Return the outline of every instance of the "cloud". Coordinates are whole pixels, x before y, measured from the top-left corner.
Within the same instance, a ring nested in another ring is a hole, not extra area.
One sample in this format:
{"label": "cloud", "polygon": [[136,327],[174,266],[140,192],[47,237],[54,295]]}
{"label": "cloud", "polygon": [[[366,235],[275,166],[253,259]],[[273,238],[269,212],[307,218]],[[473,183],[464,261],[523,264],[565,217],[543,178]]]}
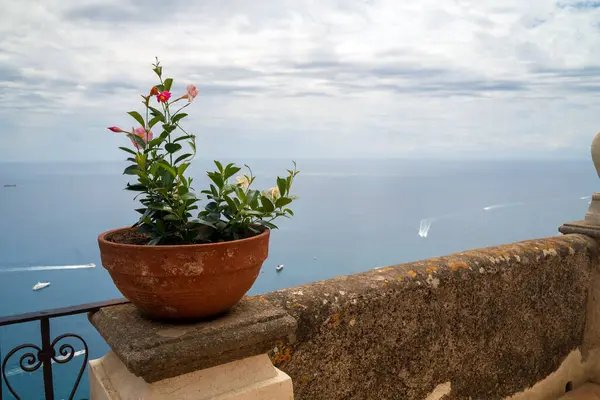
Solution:
{"label": "cloud", "polygon": [[394,0],[285,0],[200,2],[151,0],[26,0],[1,4],[0,78],[1,160],[121,160],[117,146],[127,144],[127,139],[104,131],[108,125],[130,126],[132,122],[124,112],[140,107],[139,96],[154,84],[150,63],[159,55],[167,75],[175,78],[174,92],[183,92],[186,83],[196,83],[202,93],[191,106],[186,127],[199,135],[201,157],[272,157],[399,157],[420,155],[450,157],[587,156],[590,139],[597,130],[596,110],[600,103],[600,38],[598,34],[599,2],[575,0],[504,0],[426,0],[401,2]]}

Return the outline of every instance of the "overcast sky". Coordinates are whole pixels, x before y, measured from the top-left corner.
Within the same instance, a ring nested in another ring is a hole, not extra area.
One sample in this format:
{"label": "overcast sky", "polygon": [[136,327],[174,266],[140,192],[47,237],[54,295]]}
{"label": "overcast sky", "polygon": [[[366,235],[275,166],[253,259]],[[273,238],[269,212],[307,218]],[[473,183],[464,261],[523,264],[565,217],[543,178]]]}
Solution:
{"label": "overcast sky", "polygon": [[186,127],[198,135],[200,158],[231,157],[242,163],[241,157],[535,157],[588,157],[590,140],[600,127],[600,1],[552,0],[259,0],[184,1],[180,0],[0,0],[0,161],[122,160],[123,154],[116,148],[129,140],[104,128],[111,125],[132,127],[126,111],[140,108],[139,94],[146,92],[154,81],[151,65],[156,55],[163,61],[165,75],[175,77],[174,94],[183,93],[186,84],[195,82],[201,93],[190,109]]}

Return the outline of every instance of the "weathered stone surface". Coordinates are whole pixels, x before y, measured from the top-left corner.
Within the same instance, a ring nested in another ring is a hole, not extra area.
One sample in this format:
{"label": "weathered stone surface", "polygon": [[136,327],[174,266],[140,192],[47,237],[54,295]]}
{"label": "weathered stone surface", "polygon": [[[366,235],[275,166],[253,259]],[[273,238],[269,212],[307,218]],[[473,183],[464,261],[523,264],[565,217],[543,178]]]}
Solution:
{"label": "weathered stone surface", "polygon": [[560,397],[559,400],[600,400],[600,386],[592,383],[588,383],[564,396]]}
{"label": "weathered stone surface", "polygon": [[[563,224],[560,226],[559,231],[564,234],[582,234],[596,239],[600,239],[600,225],[595,222],[587,220],[582,220]],[[600,197],[592,204],[595,208],[599,208],[600,204]],[[594,196],[599,197],[600,193],[595,193]]]}
{"label": "weathered stone surface", "polygon": [[439,385],[450,381],[452,390],[443,400],[459,399],[488,400],[501,399],[533,385],[557,369],[568,354],[581,346],[586,322],[586,309],[591,271],[599,266],[598,245],[593,239],[580,235],[570,235],[464,252],[458,254],[374,270],[265,294],[261,298],[285,308],[299,322],[295,340],[283,340],[269,353],[275,365],[293,378],[295,399],[305,400],[322,399],[423,399]]}
{"label": "weathered stone surface", "polygon": [[215,320],[190,324],[171,324],[154,322],[142,317],[132,304],[104,308],[88,317],[114,352],[134,375],[139,376],[149,383],[177,376],[197,370],[264,353],[273,348],[276,342],[293,334],[296,328],[296,321],[283,310],[257,298],[245,298],[227,314]]}

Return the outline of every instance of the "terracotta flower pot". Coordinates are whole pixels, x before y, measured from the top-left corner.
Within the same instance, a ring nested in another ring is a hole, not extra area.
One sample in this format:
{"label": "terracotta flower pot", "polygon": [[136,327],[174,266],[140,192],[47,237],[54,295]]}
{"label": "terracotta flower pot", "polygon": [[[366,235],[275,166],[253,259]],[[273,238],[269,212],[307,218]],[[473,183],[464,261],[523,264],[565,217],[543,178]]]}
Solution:
{"label": "terracotta flower pot", "polygon": [[109,272],[118,290],[147,316],[158,319],[197,319],[210,317],[225,312],[238,302],[255,282],[264,261],[268,257],[269,230],[250,238],[235,241],[207,244],[148,246],[116,243],[106,239],[109,235],[129,228],[122,228],[102,233],[98,238],[102,264]]}

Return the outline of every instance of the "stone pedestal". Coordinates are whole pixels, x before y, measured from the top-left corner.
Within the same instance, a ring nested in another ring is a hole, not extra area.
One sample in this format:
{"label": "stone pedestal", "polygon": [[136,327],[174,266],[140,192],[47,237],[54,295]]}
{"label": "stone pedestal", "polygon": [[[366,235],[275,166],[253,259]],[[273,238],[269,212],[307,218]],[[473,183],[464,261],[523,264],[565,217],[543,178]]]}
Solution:
{"label": "stone pedestal", "polygon": [[[588,210],[585,215],[584,220],[577,221],[564,224],[559,228],[559,231],[564,234],[583,234],[596,239],[600,239],[600,192],[595,192],[592,196]],[[592,141],[591,150],[591,155],[594,166],[599,177],[600,177],[600,133],[597,133]]]}
{"label": "stone pedestal", "polygon": [[91,400],[173,400],[177,399],[196,400],[292,400],[293,396],[292,382],[289,376],[274,367],[266,354],[246,358],[228,363],[151,383],[147,383],[143,379],[132,374],[112,351],[100,359],[91,361],[89,367]]}
{"label": "stone pedestal", "polygon": [[155,322],[143,318],[131,304],[105,308],[89,316],[90,320],[111,347],[111,351],[100,359],[89,361],[91,400],[157,400],[161,399],[178,400],[293,400],[292,382],[289,376],[274,367],[266,354],[268,350],[276,347],[280,340],[291,340],[296,328],[296,321],[284,311],[256,298],[245,298],[226,315],[214,320],[187,324],[172,324]]}

